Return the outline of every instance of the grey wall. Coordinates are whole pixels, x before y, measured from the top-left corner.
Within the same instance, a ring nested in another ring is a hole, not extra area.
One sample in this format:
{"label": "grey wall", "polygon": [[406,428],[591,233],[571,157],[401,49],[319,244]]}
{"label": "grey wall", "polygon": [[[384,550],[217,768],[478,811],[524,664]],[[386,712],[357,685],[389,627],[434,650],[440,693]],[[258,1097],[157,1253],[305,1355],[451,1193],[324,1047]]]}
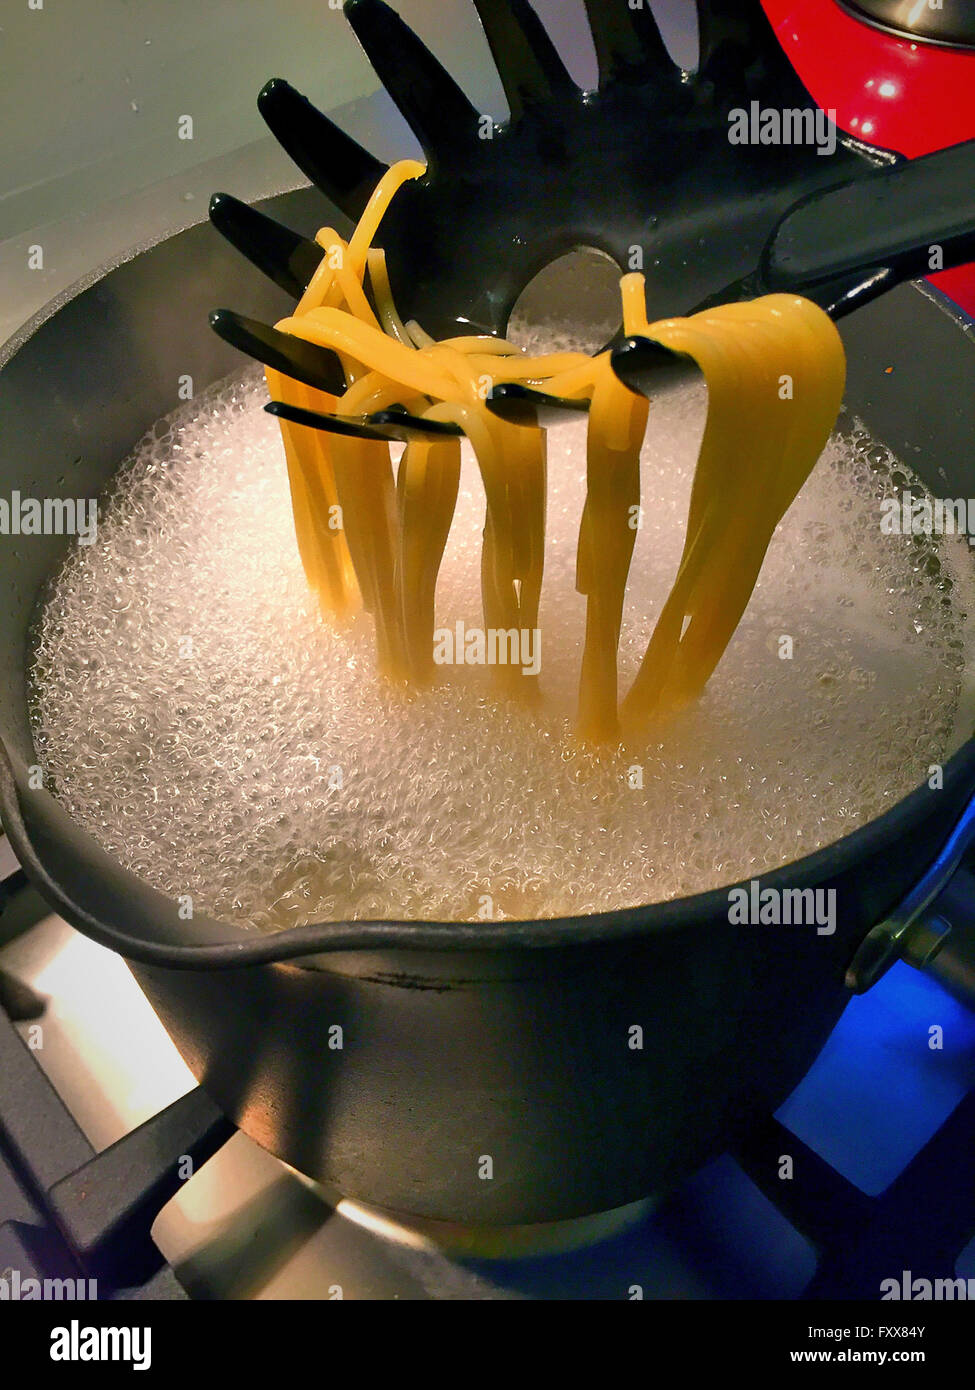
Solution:
{"label": "grey wall", "polygon": [[[0,91],[0,239],[48,221],[73,208],[87,208],[265,137],[253,100],[267,77],[281,73],[334,108],[374,90],[377,84],[340,11],[329,8],[328,0],[32,0],[44,8],[28,9],[29,0],[2,0],[2,81]],[[428,29],[437,4],[416,0],[407,7]],[[183,113],[194,116],[193,140],[179,140],[176,123]],[[469,42],[457,48],[470,59]]]}
{"label": "grey wall", "polygon": [[[0,7],[0,239],[52,219],[72,207],[87,207],[264,138],[253,97],[269,75],[284,74],[330,109],[376,90],[376,81],[334,0],[2,0]],[[465,0],[397,0],[400,12],[489,109],[503,109],[472,5]],[[583,81],[591,80],[591,50],[579,29],[579,0],[537,0],[537,8],[563,43],[572,66]],[[177,120],[184,113],[194,117],[194,140],[177,139]],[[658,8],[679,16],[681,0],[669,0]]]}
{"label": "grey wall", "polygon": [[[254,105],[256,94],[269,76],[284,75],[326,110],[340,109],[343,123],[385,158],[416,152],[411,138],[379,86],[335,0],[0,0],[0,338],[72,280],[127,248],[204,216],[208,192],[219,186],[250,199],[299,183],[301,177],[267,134]],[[471,0],[393,0],[398,10],[485,110],[501,117],[507,110]],[[592,86],[596,68],[580,0],[533,0],[580,85]],[[690,67],[696,43],[692,0],[651,0],[678,59]],[[28,249],[43,244],[44,268],[27,271]],[[185,114],[193,117],[193,140],[178,139],[178,120]]]}

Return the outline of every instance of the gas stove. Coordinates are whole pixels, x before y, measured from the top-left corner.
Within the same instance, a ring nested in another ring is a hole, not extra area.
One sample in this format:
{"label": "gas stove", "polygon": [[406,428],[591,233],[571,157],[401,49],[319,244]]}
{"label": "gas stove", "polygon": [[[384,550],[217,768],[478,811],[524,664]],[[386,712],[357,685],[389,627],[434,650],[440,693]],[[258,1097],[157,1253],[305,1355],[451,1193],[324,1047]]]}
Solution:
{"label": "gas stove", "polygon": [[7,982],[0,1022],[0,1268],[24,1278],[94,1279],[102,1299],[792,1299],[881,1299],[889,1279],[975,1280],[975,1017],[932,979],[900,964],[868,994],[853,1000],[810,1073],[775,1116],[767,1116],[737,1153],[721,1156],[672,1193],[597,1217],[494,1235],[405,1219],[324,1191],[235,1131],[195,1083],[122,961],[47,913],[8,858],[0,967]]}

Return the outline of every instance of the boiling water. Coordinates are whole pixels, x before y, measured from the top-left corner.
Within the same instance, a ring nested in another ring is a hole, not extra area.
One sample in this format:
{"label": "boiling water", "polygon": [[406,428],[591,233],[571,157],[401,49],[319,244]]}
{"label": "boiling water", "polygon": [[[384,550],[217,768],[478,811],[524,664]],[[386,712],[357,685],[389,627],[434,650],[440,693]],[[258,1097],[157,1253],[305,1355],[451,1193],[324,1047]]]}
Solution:
{"label": "boiling water", "polygon": [[[384,687],[374,674],[369,620],[336,632],[323,622],[305,584],[296,550],[278,425],[261,410],[265,389],[256,372],[184,408],[142,441],[101,504],[97,543],[74,549],[56,577],[38,622],[31,705],[36,744],[47,778],[69,811],[114,856],[161,891],[192,897],[196,910],[268,930],[348,916],[443,919],[549,916],[640,904],[725,884],[805,855],[884,811],[942,763],[959,732],[972,599],[969,556],[962,540],[882,536],[879,499],[919,483],[854,423],[834,439],[775,537],[745,619],[700,702],[641,744],[592,754],[571,742],[585,604],[574,588],[575,545],[583,497],[584,425],[550,433],[549,533],[542,612],[542,704],[534,711],[493,699],[487,667],[448,667],[443,687],[407,695]],[[704,388],[689,387],[655,405],[644,453],[644,516],[636,543],[621,651],[623,690],[634,673],[679,560],[690,480],[703,424]],[[461,496],[438,592],[438,624],[481,625],[478,572],[483,504],[475,463],[466,458]]]}

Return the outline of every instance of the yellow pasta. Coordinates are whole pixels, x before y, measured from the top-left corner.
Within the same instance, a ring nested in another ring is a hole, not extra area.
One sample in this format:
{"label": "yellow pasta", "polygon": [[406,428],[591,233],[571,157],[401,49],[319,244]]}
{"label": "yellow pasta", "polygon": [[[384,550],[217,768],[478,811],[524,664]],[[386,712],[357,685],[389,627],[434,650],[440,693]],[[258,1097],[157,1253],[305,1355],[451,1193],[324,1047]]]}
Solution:
{"label": "yellow pasta", "polygon": [[709,393],[708,414],[692,491],[684,549],[678,572],[635,681],[623,704],[624,724],[641,726],[656,713],[678,707],[700,694],[738,624],[749,599],[774,530],[822,451],[839,411],[845,380],[845,356],[836,326],[815,304],[794,296],[773,295],[747,304],[730,304],[686,320],[666,320],[648,327],[650,336],[693,357],[704,373]]}
{"label": "yellow pasta", "polygon": [[[640,511],[640,453],[651,403],[624,387],[611,368],[609,354],[554,353],[533,358],[503,339],[469,335],[436,342],[416,321],[403,322],[394,303],[384,252],[372,244],[389,203],[406,180],[423,176],[424,166],[405,160],[386,171],[348,243],[329,227],[318,233],[324,259],[295,310],[277,328],[336,351],[346,376],[345,394],[330,397],[268,369],[268,388],[276,399],[330,413],[357,415],[397,405],[430,420],[455,422],[473,445],[486,499],[480,586],[485,630],[537,630],[543,576],[547,486],[544,430],[504,422],[485,406],[486,386],[511,381],[589,403],[587,493],[578,536],[576,587],[586,598],[586,634],[580,674],[578,731],[585,740],[604,741],[642,730],[700,694],[732,637],[754,587],[772,534],[820,454],[839,411],[846,364],[838,333],[826,313],[804,298],[774,295],[679,319],[647,322],[643,276],[627,274],[619,282],[625,333],[644,334],[694,359],[708,383],[708,415],[693,484],[681,562],[630,690],[619,700],[618,653],[626,590]],[[300,557],[324,611],[341,617],[360,602],[374,620],[378,668],[392,679],[422,682],[432,678],[437,580],[456,504],[461,464],[459,439],[411,442],[404,449],[394,476],[389,445],[282,423]],[[495,667],[495,678],[506,694],[533,695],[537,681],[515,665]]]}

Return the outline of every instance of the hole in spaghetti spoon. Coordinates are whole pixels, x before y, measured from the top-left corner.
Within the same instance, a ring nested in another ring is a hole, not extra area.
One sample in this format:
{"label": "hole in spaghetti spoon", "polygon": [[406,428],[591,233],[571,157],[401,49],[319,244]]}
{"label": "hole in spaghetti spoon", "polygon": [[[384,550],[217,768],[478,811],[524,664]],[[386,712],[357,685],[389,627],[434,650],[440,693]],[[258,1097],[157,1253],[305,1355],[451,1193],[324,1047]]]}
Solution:
{"label": "hole in spaghetti spoon", "polygon": [[555,259],[539,271],[520,294],[510,316],[506,336],[516,344],[537,354],[559,349],[570,339],[574,350],[596,353],[617,333],[621,325],[619,280],[622,273],[615,261],[607,254],[593,247],[580,247]]}

